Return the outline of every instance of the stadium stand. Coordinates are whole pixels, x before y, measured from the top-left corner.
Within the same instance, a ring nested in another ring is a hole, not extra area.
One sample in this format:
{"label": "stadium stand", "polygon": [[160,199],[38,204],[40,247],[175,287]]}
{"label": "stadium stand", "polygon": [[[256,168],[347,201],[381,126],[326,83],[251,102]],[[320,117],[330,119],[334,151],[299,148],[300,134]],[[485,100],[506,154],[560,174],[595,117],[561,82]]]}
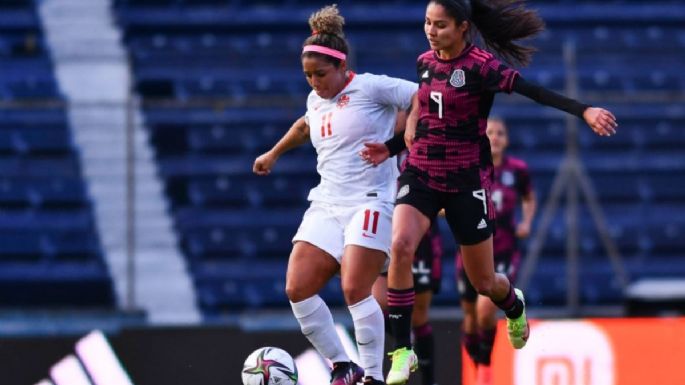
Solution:
{"label": "stadium stand", "polygon": [[0,2],[0,101],[6,107],[0,108],[0,210],[0,307],[90,307],[111,308],[114,304],[111,281],[107,268],[103,261],[99,238],[94,223],[92,205],[81,174],[78,151],[74,146],[62,98],[58,89],[50,56],[40,25],[34,2],[27,0],[8,0]]}
{"label": "stadium stand", "polygon": [[[116,0],[115,5],[131,56],[138,91],[145,98],[145,114],[183,248],[194,276],[200,305],[207,315],[243,308],[286,305],[283,292],[284,270],[292,236],[306,207],[306,192],[317,183],[313,150],[305,146],[283,157],[270,177],[256,177],[250,172],[253,159],[271,146],[304,111],[304,101],[309,89],[300,71],[299,52],[307,34],[306,17],[321,3],[303,0],[246,2],[241,0]],[[533,42],[540,49],[531,66],[523,71],[526,77],[556,90],[564,90],[563,44],[573,41],[577,47],[579,84],[582,97],[615,110],[621,125],[620,134],[608,140],[581,129],[579,140],[583,163],[596,187],[609,224],[632,279],[684,275],[685,223],[681,214],[685,208],[685,156],[680,148],[685,144],[683,95],[685,58],[672,55],[685,46],[685,27],[677,21],[685,12],[681,1],[661,1],[648,6],[631,2],[550,0],[537,2],[549,29]],[[399,0],[380,3],[364,1],[341,5],[352,50],[352,65],[359,72],[374,72],[414,79],[414,58],[427,47],[420,26],[424,6]],[[564,150],[565,124],[561,114],[512,97],[497,97],[496,112],[507,119],[511,128],[511,152],[529,162],[541,203],[545,200]],[[624,297],[585,208],[581,212],[581,296],[583,304],[618,304]],[[527,295],[535,305],[558,305],[565,301],[564,245],[566,229],[561,213],[557,214]],[[445,253],[443,291],[436,299],[437,303],[456,304],[452,257],[456,245],[447,243]],[[324,293],[332,303],[343,303],[334,283]],[[443,225],[444,239],[451,239]]]}

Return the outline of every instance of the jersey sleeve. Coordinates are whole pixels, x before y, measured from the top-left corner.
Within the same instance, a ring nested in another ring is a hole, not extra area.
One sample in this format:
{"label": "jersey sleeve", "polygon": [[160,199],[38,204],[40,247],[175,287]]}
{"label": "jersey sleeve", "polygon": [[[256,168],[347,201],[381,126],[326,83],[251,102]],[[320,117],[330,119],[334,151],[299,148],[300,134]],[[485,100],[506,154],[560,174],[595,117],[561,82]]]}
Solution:
{"label": "jersey sleeve", "polygon": [[367,84],[366,91],[369,97],[380,104],[387,105],[391,105],[403,110],[408,109],[411,105],[412,96],[418,91],[418,84],[403,79],[395,78],[384,75],[370,75]]}
{"label": "jersey sleeve", "polygon": [[304,116],[305,122],[309,127],[310,125],[309,121],[310,119],[310,111],[312,110],[312,106],[314,102],[315,97],[313,96],[316,94],[312,90],[308,96],[306,103],[306,110]]}
{"label": "jersey sleeve", "polygon": [[494,93],[500,92],[511,93],[513,89],[514,80],[520,75],[518,71],[509,67],[496,58],[494,56],[485,62],[481,70],[481,74],[483,77],[485,90]]}
{"label": "jersey sleeve", "polygon": [[532,190],[532,182],[527,164],[523,163],[522,162],[522,166],[517,169],[516,176],[516,183],[515,187],[520,197],[524,197],[529,195]]}

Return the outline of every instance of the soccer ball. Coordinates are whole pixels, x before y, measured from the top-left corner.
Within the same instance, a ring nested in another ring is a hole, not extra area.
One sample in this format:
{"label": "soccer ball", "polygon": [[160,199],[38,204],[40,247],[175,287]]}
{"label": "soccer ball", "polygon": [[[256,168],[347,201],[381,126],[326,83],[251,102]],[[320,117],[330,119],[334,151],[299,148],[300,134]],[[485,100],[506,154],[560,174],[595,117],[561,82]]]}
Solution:
{"label": "soccer ball", "polygon": [[242,380],[244,385],[296,385],[298,381],[298,372],[295,363],[290,354],[281,349],[273,347],[262,347],[252,352],[246,359],[243,366],[242,375]]}

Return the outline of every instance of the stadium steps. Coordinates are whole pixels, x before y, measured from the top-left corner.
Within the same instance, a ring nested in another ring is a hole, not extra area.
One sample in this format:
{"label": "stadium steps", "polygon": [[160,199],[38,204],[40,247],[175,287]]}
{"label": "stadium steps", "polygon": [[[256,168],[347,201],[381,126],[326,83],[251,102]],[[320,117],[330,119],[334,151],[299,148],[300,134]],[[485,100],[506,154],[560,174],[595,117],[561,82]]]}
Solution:
{"label": "stadium steps", "polygon": [[[61,88],[69,100],[69,114],[75,134],[75,140],[81,149],[84,171],[89,183],[96,210],[99,231],[103,236],[106,260],[112,273],[120,306],[127,298],[126,217],[126,178],[125,133],[127,120],[126,107],[130,77],[125,51],[120,42],[120,33],[113,23],[109,0],[49,0],[40,3],[40,11],[47,39],[51,47]],[[135,304],[146,310],[152,323],[176,323],[197,322],[199,315],[195,303],[195,294],[183,259],[178,250],[170,219],[167,214],[165,200],[156,173],[152,150],[148,147],[139,110],[134,115],[137,191],[136,195]],[[101,133],[107,133],[107,141],[93,139]]]}

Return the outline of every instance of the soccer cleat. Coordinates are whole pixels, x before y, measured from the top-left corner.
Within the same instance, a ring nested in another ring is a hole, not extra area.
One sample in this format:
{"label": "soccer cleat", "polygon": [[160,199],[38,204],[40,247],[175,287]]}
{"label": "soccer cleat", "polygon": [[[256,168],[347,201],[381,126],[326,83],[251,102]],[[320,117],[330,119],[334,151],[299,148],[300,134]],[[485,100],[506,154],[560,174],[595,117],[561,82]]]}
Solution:
{"label": "soccer cleat", "polygon": [[386,383],[380,380],[377,380],[372,377],[370,377],[368,376],[364,378],[363,385],[386,385]]}
{"label": "soccer cleat", "polygon": [[477,371],[476,384],[479,385],[493,385],[492,374],[492,370],[490,366],[480,365],[477,367]]}
{"label": "soccer cleat", "polygon": [[331,378],[330,385],[355,385],[360,382],[361,382],[364,374],[364,370],[355,363],[350,361],[351,362],[338,362],[333,364],[333,369],[331,373]]}
{"label": "soccer cleat", "polygon": [[521,315],[515,319],[506,318],[507,322],[508,337],[512,346],[516,349],[520,349],[524,347],[529,337],[530,331],[525,311],[525,300],[522,291],[518,289],[514,289],[516,297],[523,302],[524,307]]}
{"label": "soccer cleat", "polygon": [[410,373],[415,371],[418,367],[418,359],[413,350],[404,347],[387,354],[391,356],[392,363],[386,381],[387,385],[403,385],[408,381]]}

